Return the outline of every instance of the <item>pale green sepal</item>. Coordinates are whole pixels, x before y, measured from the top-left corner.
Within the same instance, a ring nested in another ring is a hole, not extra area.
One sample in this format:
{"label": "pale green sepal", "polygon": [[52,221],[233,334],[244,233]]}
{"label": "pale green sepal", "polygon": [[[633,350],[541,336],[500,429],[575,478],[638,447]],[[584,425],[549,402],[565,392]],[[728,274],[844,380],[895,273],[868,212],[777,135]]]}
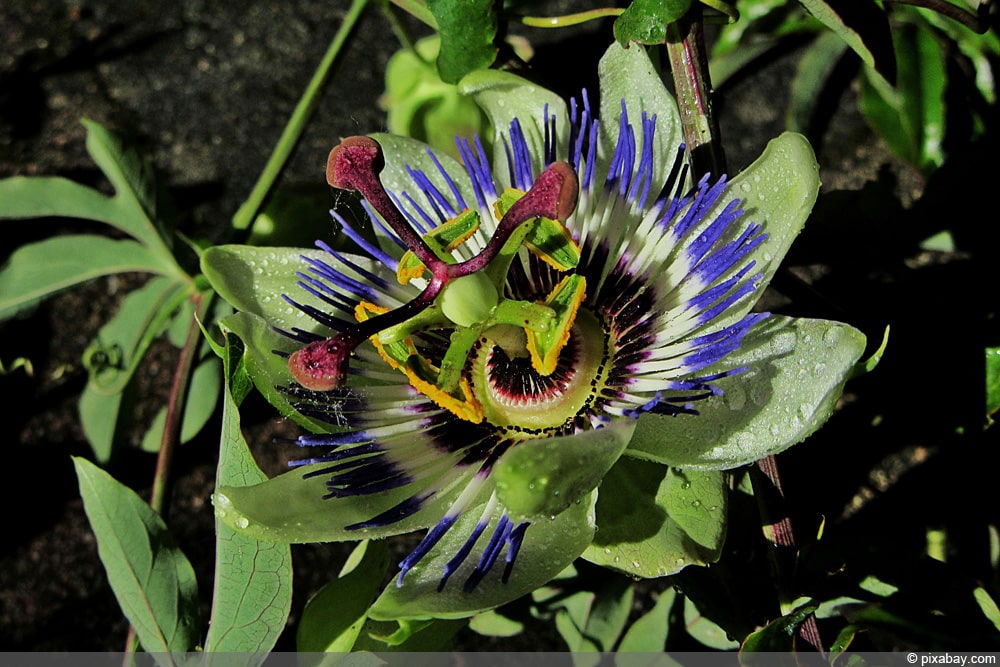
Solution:
{"label": "pale green sepal", "polygon": [[571,435],[530,440],[519,443],[502,456],[492,472],[499,497],[514,518],[531,520],[544,519],[558,514],[596,487],[627,446],[636,425],[636,419],[624,418],[605,427]]}
{"label": "pale green sepal", "polygon": [[[307,272],[308,268],[303,256],[328,262],[335,261],[328,253],[315,249],[246,246],[240,245],[222,245],[209,248],[201,256],[201,268],[215,290],[227,301],[239,310],[249,312],[264,318],[273,326],[289,331],[296,327],[311,332],[330,333],[310,317],[284,300],[283,295],[287,295],[302,304],[315,306],[324,312],[329,311],[329,305],[299,287],[296,271]],[[381,266],[372,260],[351,255],[352,260],[358,259],[362,268],[371,269],[374,265]],[[381,275],[389,273],[382,267]]]}
{"label": "pale green sepal", "polygon": [[635,136],[636,151],[639,155],[643,144],[642,117],[644,111],[648,117],[656,116],[653,150],[653,178],[649,196],[654,199],[662,188],[673,165],[677,150],[683,141],[679,112],[676,102],[666,89],[660,76],[655,70],[644,48],[636,43],[627,49],[613,42],[599,62],[598,71],[600,82],[600,151],[602,170],[595,175],[596,183],[603,183],[609,163],[618,139],[622,100],[624,100]]}
{"label": "pale green sepal", "polygon": [[680,470],[650,462],[623,457],[609,472],[602,483],[596,510],[599,529],[593,542],[582,555],[586,560],[635,576],[648,578],[671,575],[689,565],[713,562],[720,556],[725,536],[728,499],[727,474],[717,471]]}
{"label": "pale green sepal", "polygon": [[595,492],[580,499],[561,514],[551,519],[544,519],[528,527],[520,550],[507,583],[501,581],[505,565],[503,553],[492,569],[472,592],[465,593],[463,585],[478,563],[496,524],[504,510],[499,506],[476,546],[440,592],[438,588],[446,563],[451,560],[468,538],[480,517],[482,506],[467,510],[440,542],[405,576],[402,587],[397,587],[395,580],[391,581],[369,611],[371,618],[383,620],[402,618],[462,618],[499,606],[527,594],[555,577],[579,555],[591,541],[595,532],[594,515]]}
{"label": "pale green sepal", "polygon": [[[448,182],[443,176],[432,158],[427,144],[408,137],[379,133],[369,135],[382,146],[385,164],[379,178],[383,186],[389,191],[401,197],[404,192],[409,194],[426,213],[433,216],[435,209],[422,190],[415,183],[407,168],[423,171],[432,184],[450,201],[458,206]],[[434,155],[460,192],[467,207],[473,208],[477,206],[476,196],[464,167],[454,157],[436,151]],[[385,250],[391,253],[399,251],[394,244],[385,244]],[[376,234],[382,234],[381,230],[377,230]]]}
{"label": "pale green sepal", "polygon": [[[750,222],[762,225],[766,239],[734,267],[717,279],[715,283],[721,283],[751,262],[755,263],[750,275],[763,274],[756,282],[756,290],[749,293],[731,306],[723,316],[713,322],[712,329],[722,329],[736,323],[748,313],[766,288],[794,240],[798,236],[811,212],[820,188],[819,169],[812,147],[803,135],[792,133],[784,133],[768,143],[760,157],[731,181],[718,203],[706,216],[702,227],[710,223],[735,197],[743,200],[743,217],[731,226],[733,236],[739,236]],[[686,236],[688,245],[696,239],[699,234],[697,228]]]}
{"label": "pale green sepal", "polygon": [[[865,337],[860,331],[839,322],[781,317],[771,317],[756,326],[746,335],[739,350],[727,356],[722,363],[725,368],[749,367],[743,372],[714,382],[725,394],[696,402],[699,415],[664,416],[648,413],[640,417],[635,434],[624,454],[679,467],[710,469],[729,469],[775,454],[803,440],[821,426],[833,412],[847,378],[865,349]],[[704,370],[705,375],[724,368],[720,366]]]}
{"label": "pale green sepal", "polygon": [[367,521],[399,504],[419,491],[410,485],[377,494],[325,499],[327,474],[304,479],[308,471],[330,466],[327,464],[315,464],[297,468],[257,485],[241,487],[220,487],[213,496],[217,517],[240,532],[259,539],[277,542],[300,543],[342,541],[378,538],[415,531],[436,524],[445,513],[457,493],[445,491],[421,510],[396,522],[374,528],[347,529],[347,526]]}
{"label": "pale green sepal", "polygon": [[505,140],[509,140],[510,123],[517,118],[532,158],[533,173],[538,174],[544,169],[545,147],[545,134],[544,115],[546,108],[550,117],[554,115],[558,147],[568,146],[569,130],[569,119],[565,102],[556,94],[511,73],[494,70],[479,70],[466,76],[458,83],[462,94],[471,95],[486,113],[492,123],[494,136],[493,174],[501,192],[505,187],[514,185],[509,181],[506,153],[502,148]]}
{"label": "pale green sepal", "polygon": [[231,332],[240,338],[246,347],[243,360],[248,374],[259,392],[284,416],[315,433],[330,430],[330,424],[304,415],[294,408],[288,395],[278,388],[291,386],[295,381],[290,372],[286,358],[274,353],[281,352],[290,354],[300,348],[301,344],[278,333],[267,321],[249,312],[237,312],[222,318],[220,324],[224,331]]}

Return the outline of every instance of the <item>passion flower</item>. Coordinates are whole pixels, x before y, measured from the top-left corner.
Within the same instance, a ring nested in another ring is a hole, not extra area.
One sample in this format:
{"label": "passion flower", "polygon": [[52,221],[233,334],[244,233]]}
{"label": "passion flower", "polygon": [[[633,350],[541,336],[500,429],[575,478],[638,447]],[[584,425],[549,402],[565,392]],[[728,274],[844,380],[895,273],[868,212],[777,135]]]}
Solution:
{"label": "passion flower", "polygon": [[[293,280],[287,266],[291,251],[225,247],[206,252],[203,267],[220,292],[244,312],[227,323],[247,341],[255,382],[274,403],[315,431],[296,440],[317,453],[293,462],[298,470],[256,487],[219,489],[215,499],[220,516],[235,527],[266,539],[297,541],[360,539],[429,529],[371,611],[372,617],[463,616],[504,603],[548,581],[579,556],[637,576],[658,576],[717,557],[725,532],[725,470],[784,449],[805,437],[829,416],[848,372],[864,349],[864,336],[842,324],[774,317],[750,311],[812,207],[819,185],[813,153],[803,137],[783,134],[737,179],[706,177],[689,184],[677,110],[642,50],[612,46],[601,63],[601,112],[595,113],[585,94],[568,109],[557,97],[508,73],[478,73],[462,83],[489,114],[496,130],[493,163],[479,141],[456,141],[462,164],[407,139],[382,135],[346,139],[331,153],[327,174],[331,186],[359,192],[368,219],[357,225],[337,210],[331,215],[359,251],[349,253],[319,242]],[[249,313],[263,316],[286,337],[281,343]],[[822,370],[803,377],[804,366],[822,358]],[[288,358],[281,369],[272,349]]]}

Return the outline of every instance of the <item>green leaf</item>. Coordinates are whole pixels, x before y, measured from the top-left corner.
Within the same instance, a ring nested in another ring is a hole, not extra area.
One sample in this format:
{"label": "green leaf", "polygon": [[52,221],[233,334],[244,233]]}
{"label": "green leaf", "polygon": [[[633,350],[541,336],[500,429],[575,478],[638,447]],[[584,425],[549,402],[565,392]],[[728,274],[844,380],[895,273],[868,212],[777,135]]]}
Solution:
{"label": "green leaf", "polygon": [[448,83],[456,83],[465,75],[476,70],[488,68],[495,60],[497,49],[493,44],[497,34],[497,6],[495,0],[427,0],[427,5],[436,20],[441,40],[441,47],[437,62],[438,69],[442,80]]}
{"label": "green leaf", "polygon": [[[764,627],[752,633],[745,638],[740,649],[740,663],[746,665],[761,664],[759,665],[773,664],[773,655],[768,657],[767,653],[788,652],[794,651],[796,647],[795,640],[799,627],[813,614],[816,608],[816,604],[807,604],[799,607],[790,613],[769,623]],[[754,653],[764,653],[759,659],[752,655]]]}
{"label": "green leaf", "polygon": [[484,506],[467,510],[441,540],[406,576],[401,587],[391,581],[368,613],[372,618],[385,620],[399,618],[462,618],[499,606],[529,593],[556,576],[583,551],[594,535],[593,493],[552,519],[534,523],[527,528],[521,548],[507,584],[500,581],[505,565],[499,561],[471,593],[463,591],[463,585],[479,561],[489,536],[504,510],[501,506],[496,509],[482,538],[439,593],[438,589],[445,566],[465,543],[479,519]]}
{"label": "green leaf", "polygon": [[101,393],[88,383],[81,394],[78,404],[78,412],[84,434],[93,451],[98,462],[104,463],[110,460],[119,427],[119,420],[124,393],[108,394]]}
{"label": "green leaf", "polygon": [[132,240],[116,240],[94,235],[65,235],[27,244],[14,251],[0,273],[0,319],[8,319],[33,306],[40,301],[61,291],[97,277],[125,272],[165,273],[163,263],[149,250]]}
{"label": "green leaf", "polygon": [[986,361],[985,365],[986,381],[986,413],[988,422],[1000,409],[1000,347],[991,347],[986,349]]}
{"label": "green leaf", "polygon": [[638,577],[656,577],[672,574],[691,564],[703,564],[717,560],[725,538],[728,498],[725,474],[717,471],[678,470],[657,464],[623,457],[602,481],[596,510],[599,530],[583,557],[592,562]]}
{"label": "green leaf", "polygon": [[665,588],[659,595],[653,608],[634,622],[625,633],[617,650],[621,653],[632,652],[659,653],[664,651],[669,629],[669,613],[675,599],[676,594],[673,588]]}
{"label": "green leaf", "polygon": [[861,82],[860,107],[867,120],[882,136],[894,152],[927,176],[944,162],[943,141],[946,121],[944,96],[947,83],[946,63],[941,48],[931,33],[914,25],[905,24],[896,29],[894,43],[899,69],[895,87],[874,71],[866,70]]}
{"label": "green leaf", "polygon": [[976,602],[984,615],[993,625],[1000,632],[1000,608],[983,586],[979,586],[974,589],[973,594]]}
{"label": "green leaf", "polygon": [[690,636],[706,647],[721,651],[731,650],[739,647],[739,643],[729,637],[724,629],[707,617],[703,615],[691,598],[685,598],[684,615],[684,626]]}
{"label": "green leaf", "polygon": [[888,80],[892,82],[895,78],[896,61],[892,50],[893,38],[887,15],[874,0],[800,0],[801,4],[816,18],[836,34],[855,51],[864,63],[880,72]]}
{"label": "green leaf", "polygon": [[86,514],[97,539],[99,555],[107,573],[111,586],[124,613],[136,630],[140,642],[147,651],[160,653],[193,651],[198,642],[198,604],[195,574],[190,564],[174,543],[162,519],[140,497],[99,468],[82,458],[73,457]]}
{"label": "green leaf", "polygon": [[[631,609],[634,596],[634,589],[631,581],[624,577],[609,577],[596,591],[596,595],[582,631],[585,637],[594,644],[599,652],[612,652],[618,640],[625,628]],[[572,646],[570,650],[578,650]]]}
{"label": "green leaf", "polygon": [[360,562],[348,572],[342,572],[339,577],[323,587],[309,600],[303,611],[297,634],[296,650],[300,652],[347,652],[352,649],[367,618],[367,610],[378,594],[389,563],[389,552],[384,542],[363,541],[356,547],[352,559],[360,552]]}
{"label": "green leaf", "polygon": [[19,176],[0,180],[0,219],[15,219],[49,217],[76,218],[97,221],[112,225],[124,231],[129,231],[129,224],[122,221],[129,213],[119,200],[107,196],[96,190],[61,177],[27,177]]}
{"label": "green leaf", "polygon": [[832,413],[841,394],[845,380],[865,348],[865,336],[851,327],[837,322],[771,316],[747,333],[739,350],[729,355],[722,363],[727,368],[749,367],[745,372],[721,379],[716,384],[725,394],[697,402],[698,415],[661,416],[647,413],[641,416],[634,436],[625,454],[674,466],[713,469],[733,468],[781,451],[801,441],[821,426]]}
{"label": "green leaf", "polygon": [[809,47],[797,64],[796,73],[791,85],[791,100],[785,118],[785,125],[787,130],[805,134],[810,131],[822,92],[826,87],[833,72],[842,59],[847,47],[846,43],[834,33],[828,32],[821,34]]}
{"label": "green leaf", "polygon": [[160,276],[152,279],[140,288],[128,293],[118,311],[98,332],[96,338],[84,353],[84,363],[90,375],[90,382],[98,392],[110,394],[121,392],[130,381],[153,340],[163,332],[172,316],[187,297],[191,288],[190,284],[176,283],[172,279]]}
{"label": "green leaf", "polygon": [[474,100],[461,93],[456,85],[443,82],[435,66],[431,64],[438,55],[440,40],[435,35],[418,41],[412,49],[402,49],[392,56],[386,68],[386,92],[380,104],[386,109],[388,130],[393,134],[411,137],[426,143],[436,150],[458,158],[459,154],[454,141],[455,137],[471,138],[485,132],[486,118]]}
{"label": "green leaf", "polygon": [[502,456],[492,473],[500,500],[514,517],[531,520],[542,519],[558,514],[594,489],[621,454],[629,442],[635,425],[634,420],[623,420],[605,427],[569,436],[528,440],[518,444]]}
{"label": "green leaf", "polygon": [[[217,358],[205,358],[193,370],[187,396],[185,400],[180,433],[180,444],[187,443],[199,434],[214,414],[222,388],[222,368]],[[166,418],[166,406],[159,411],[145,434],[141,447],[145,451],[154,452],[160,449]]]}
{"label": "green leaf", "polygon": [[[450,650],[453,636],[466,625],[466,620],[455,620],[409,621],[401,618],[398,622],[376,621],[368,618],[353,649],[354,653],[363,652],[399,652],[410,653],[433,652],[442,653]],[[394,626],[399,628],[394,632],[390,629]],[[381,660],[379,666],[385,663]]]}
{"label": "green leaf", "polygon": [[614,35],[620,46],[627,47],[631,41],[648,45],[666,43],[666,26],[682,18],[689,10],[692,0],[632,0],[628,8],[616,19],[613,29]]}
{"label": "green leaf", "polygon": [[506,617],[495,611],[492,610],[478,614],[470,619],[469,626],[471,630],[481,635],[491,637],[512,637],[524,632],[524,624],[520,622]]}
{"label": "green leaf", "polygon": [[[600,154],[602,158],[598,162],[606,171],[618,139],[622,101],[624,100],[635,135],[636,147],[642,146],[643,136],[641,115],[644,111],[649,117],[656,116],[656,124],[653,142],[653,171],[651,192],[658,192],[665,182],[673,163],[677,149],[683,141],[683,133],[677,104],[667,91],[644,48],[636,45],[626,49],[613,42],[599,61],[598,71],[600,82],[600,113],[601,123],[599,128]],[[598,184],[606,177],[606,173],[595,174]]]}
{"label": "green leaf", "polygon": [[163,192],[158,188],[154,171],[149,160],[132,147],[126,145],[122,138],[97,123],[84,119],[83,123],[87,130],[86,144],[88,152],[115,189],[115,199],[121,202],[125,214],[116,219],[116,225],[151,249],[162,249],[161,255],[169,256],[170,238],[162,227],[164,210],[169,211]]}
{"label": "green leaf", "polygon": [[[272,648],[283,630],[291,608],[292,588],[292,568],[290,546],[256,539],[238,532],[216,519],[216,562],[212,616],[208,635],[205,642],[205,651],[254,653],[259,655],[261,661]],[[226,379],[219,461],[216,474],[216,486],[226,485],[242,488],[267,479],[253,460],[241,431],[238,407],[251,385],[233,343],[235,339],[227,336],[224,361]]]}

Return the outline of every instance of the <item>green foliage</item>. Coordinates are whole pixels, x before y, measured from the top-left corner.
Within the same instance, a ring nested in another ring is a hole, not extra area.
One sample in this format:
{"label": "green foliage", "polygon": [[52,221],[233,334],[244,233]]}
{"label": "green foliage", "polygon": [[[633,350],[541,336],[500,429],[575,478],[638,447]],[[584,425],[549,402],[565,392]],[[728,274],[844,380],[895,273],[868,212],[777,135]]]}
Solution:
{"label": "green foliage", "polygon": [[[253,539],[216,520],[216,563],[212,615],[205,646],[205,651],[253,653],[263,656],[273,648],[283,630],[291,609],[292,593],[292,565],[289,545]],[[238,407],[251,388],[237,339],[227,335],[223,356],[226,377],[219,459],[216,474],[216,485],[247,486],[264,480],[265,476],[256,465],[241,432]]]}
{"label": "green foliage", "polygon": [[[983,113],[995,99],[995,62],[1000,50],[1000,40],[981,18],[955,3],[933,3],[930,11],[879,3],[874,0],[801,0],[807,14],[789,0],[741,0],[736,3],[742,20],[723,29],[713,51],[712,70],[714,84],[721,85],[765,54],[814,34],[815,38],[800,61],[791,88],[791,100],[786,112],[786,128],[811,134],[819,130],[815,119],[824,117],[820,102],[837,93],[830,88],[840,80],[831,74],[845,62],[844,54],[850,49],[862,63],[860,77],[860,108],[869,124],[883,138],[892,151],[927,176],[943,164],[949,143],[979,136],[985,123]],[[947,107],[950,100],[961,101],[958,107]]]}
{"label": "green foliage", "polygon": [[468,73],[489,67],[495,59],[497,50],[494,43],[497,33],[496,3],[492,0],[427,0],[427,4],[437,23],[441,42],[440,52],[437,58],[437,66],[442,81],[455,84]]}
{"label": "green foliage", "polygon": [[86,460],[73,458],[86,513],[97,540],[99,553],[112,587],[124,613],[135,628],[140,641],[147,650],[164,653],[192,651],[198,643],[198,614],[197,587],[193,567],[174,543],[163,521],[138,495]]}
{"label": "green foliage", "polygon": [[633,0],[623,14],[614,23],[614,36],[621,46],[627,46],[631,41],[643,44],[661,44],[667,40],[667,25],[675,22],[685,15],[692,4],[692,0]]}

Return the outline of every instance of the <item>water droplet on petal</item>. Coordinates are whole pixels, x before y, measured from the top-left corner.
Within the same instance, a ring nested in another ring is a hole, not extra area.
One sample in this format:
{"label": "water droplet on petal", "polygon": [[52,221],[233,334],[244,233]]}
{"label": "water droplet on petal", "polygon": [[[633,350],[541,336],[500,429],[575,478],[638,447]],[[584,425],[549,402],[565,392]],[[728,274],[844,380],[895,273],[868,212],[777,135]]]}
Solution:
{"label": "water droplet on petal", "polygon": [[240,517],[235,520],[235,524],[238,528],[242,529],[246,529],[249,525],[249,520],[245,517]]}
{"label": "water droplet on petal", "polygon": [[836,326],[828,329],[823,335],[823,340],[828,346],[833,347],[838,344],[841,336],[841,331],[842,327]]}
{"label": "water droplet on petal", "polygon": [[799,406],[798,410],[798,414],[804,419],[808,419],[812,416],[813,412],[812,407],[808,404],[804,403]]}
{"label": "water droplet on petal", "polygon": [[744,181],[744,182],[740,184],[740,188],[743,192],[748,193],[751,191],[752,187],[750,183]]}
{"label": "water droplet on petal", "polygon": [[746,402],[746,391],[739,385],[732,385],[723,395],[723,401],[727,407],[735,411],[741,410],[744,406]]}

